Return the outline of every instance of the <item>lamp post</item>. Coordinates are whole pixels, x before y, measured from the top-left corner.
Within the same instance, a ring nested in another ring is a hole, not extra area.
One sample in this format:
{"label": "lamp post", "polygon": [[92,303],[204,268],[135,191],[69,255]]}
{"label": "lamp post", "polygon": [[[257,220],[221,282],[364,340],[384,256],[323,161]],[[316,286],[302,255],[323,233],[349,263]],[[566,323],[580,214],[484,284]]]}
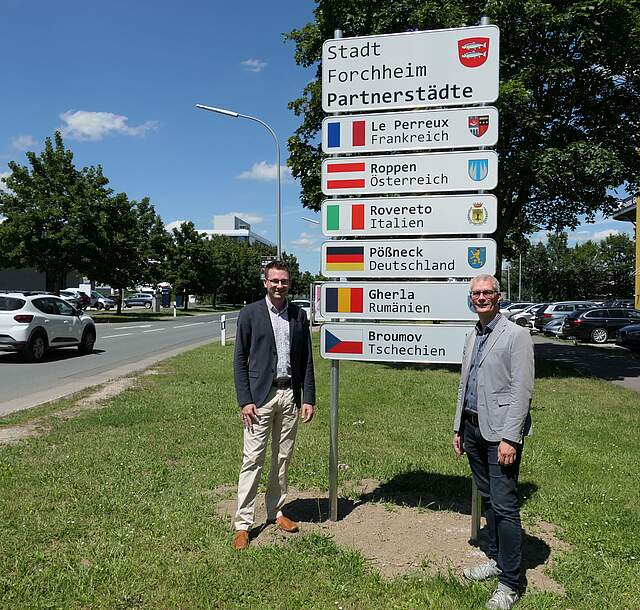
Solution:
{"label": "lamp post", "polygon": [[254,121],[260,124],[267,129],[272,136],[276,146],[277,187],[277,212],[276,216],[277,232],[277,255],[278,261],[282,259],[281,237],[282,233],[281,208],[281,179],[280,156],[280,146],[276,135],[272,128],[266,123],[258,118],[233,111],[225,109],[203,105],[204,104],[196,104],[197,108],[221,114],[235,118],[242,118]]}

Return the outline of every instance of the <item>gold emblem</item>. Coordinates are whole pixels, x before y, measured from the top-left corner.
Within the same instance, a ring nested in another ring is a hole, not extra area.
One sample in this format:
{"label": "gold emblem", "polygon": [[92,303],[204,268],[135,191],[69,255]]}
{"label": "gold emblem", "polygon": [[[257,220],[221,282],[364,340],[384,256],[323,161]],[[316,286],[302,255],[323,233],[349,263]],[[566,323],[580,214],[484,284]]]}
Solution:
{"label": "gold emblem", "polygon": [[486,223],[488,218],[488,214],[487,210],[481,202],[475,202],[468,212],[468,218],[471,223],[475,225],[481,225]]}

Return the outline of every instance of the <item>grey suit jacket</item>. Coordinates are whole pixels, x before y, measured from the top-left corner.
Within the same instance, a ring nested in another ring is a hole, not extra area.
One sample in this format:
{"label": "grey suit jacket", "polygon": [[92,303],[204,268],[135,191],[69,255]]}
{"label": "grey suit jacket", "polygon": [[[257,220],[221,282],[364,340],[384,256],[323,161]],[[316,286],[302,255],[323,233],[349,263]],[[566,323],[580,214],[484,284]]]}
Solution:
{"label": "grey suit jacket", "polygon": [[[483,349],[477,372],[477,403],[479,428],[484,439],[494,442],[504,439],[517,443],[522,443],[523,436],[529,432],[531,426],[530,409],[534,380],[534,363],[533,344],[528,329],[519,326],[502,317],[487,339]],[[460,432],[464,424],[462,413],[476,332],[472,332],[466,337],[453,431]]]}
{"label": "grey suit jacket", "polygon": [[[241,407],[254,402],[258,408],[264,404],[276,376],[277,354],[274,334],[265,298],[242,308],[237,321],[234,360],[234,377],[238,403]],[[316,400],[311,338],[308,319],[304,310],[290,303],[288,307],[290,350],[291,379],[296,405],[301,408],[301,393],[305,403],[314,405]]]}

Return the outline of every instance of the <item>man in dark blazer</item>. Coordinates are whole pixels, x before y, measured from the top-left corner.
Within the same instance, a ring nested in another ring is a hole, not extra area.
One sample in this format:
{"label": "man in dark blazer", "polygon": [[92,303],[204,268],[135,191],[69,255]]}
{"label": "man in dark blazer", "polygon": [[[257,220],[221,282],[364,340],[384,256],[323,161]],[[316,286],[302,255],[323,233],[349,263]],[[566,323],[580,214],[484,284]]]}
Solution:
{"label": "man in dark blazer", "polygon": [[485,606],[490,610],[510,610],[518,600],[522,549],[522,534],[517,494],[517,483],[524,438],[531,426],[530,407],[534,381],[534,358],[532,341],[528,330],[513,323],[499,313],[500,287],[495,277],[488,275],[478,275],[470,283],[471,300],[479,320],[474,330],[468,335],[465,343],[454,425],[453,449],[458,456],[467,453],[473,477],[484,503],[489,542],[487,563],[465,569],[463,573],[468,580],[482,580],[498,576],[499,586]]}
{"label": "man in dark blazer", "polygon": [[267,522],[275,521],[279,528],[287,532],[298,532],[298,525],[281,513],[287,493],[289,463],[293,453],[299,417],[307,424],[314,416],[315,386],[309,322],[303,309],[287,302],[290,277],[289,268],[279,260],[266,265],[264,285],[267,292],[266,297],[243,308],[239,315],[237,323],[234,362],[234,375],[237,398],[244,427],[243,461],[238,482],[238,507],[234,521],[235,533],[232,546],[238,550],[247,549],[249,542],[249,531],[253,525],[257,492],[269,437],[272,437],[271,465],[265,498]]}

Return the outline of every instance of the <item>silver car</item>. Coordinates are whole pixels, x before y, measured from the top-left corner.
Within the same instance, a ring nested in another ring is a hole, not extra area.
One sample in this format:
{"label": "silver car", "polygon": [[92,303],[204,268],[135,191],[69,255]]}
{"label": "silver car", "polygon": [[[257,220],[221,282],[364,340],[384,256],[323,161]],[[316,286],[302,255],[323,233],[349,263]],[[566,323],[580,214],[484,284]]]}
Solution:
{"label": "silver car", "polygon": [[545,325],[549,323],[551,320],[562,319],[574,311],[580,311],[594,307],[594,303],[590,301],[561,301],[552,303],[545,308],[539,309],[536,313],[534,325],[538,330],[542,331]]}

